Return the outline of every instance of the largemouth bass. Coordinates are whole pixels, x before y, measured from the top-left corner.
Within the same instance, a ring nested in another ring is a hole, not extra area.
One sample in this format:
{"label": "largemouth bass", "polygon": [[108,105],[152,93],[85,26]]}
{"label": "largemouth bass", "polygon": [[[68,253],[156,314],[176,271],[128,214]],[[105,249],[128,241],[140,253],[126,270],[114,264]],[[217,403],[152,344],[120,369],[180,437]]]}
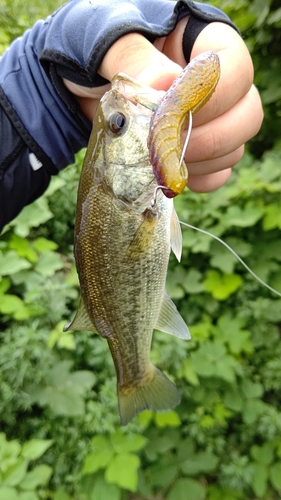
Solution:
{"label": "largemouth bass", "polygon": [[122,425],[126,424],[136,415],[146,409],[164,411],[175,407],[180,401],[180,395],[174,383],[150,362],[150,353],[153,330],[158,329],[184,339],[191,338],[188,329],[165,289],[168,262],[171,247],[179,260],[181,255],[181,232],[178,219],[173,207],[173,200],[168,198],[159,190],[156,197],[157,182],[150,162],[147,143],[150,127],[151,116],[162,94],[122,74],[118,74],[113,80],[111,90],[106,93],[101,100],[95,116],[93,128],[81,173],[78,192],[74,250],[81,291],[81,303],[74,319],[65,329],[86,330],[98,333],[107,340],[116,369],[119,411]]}

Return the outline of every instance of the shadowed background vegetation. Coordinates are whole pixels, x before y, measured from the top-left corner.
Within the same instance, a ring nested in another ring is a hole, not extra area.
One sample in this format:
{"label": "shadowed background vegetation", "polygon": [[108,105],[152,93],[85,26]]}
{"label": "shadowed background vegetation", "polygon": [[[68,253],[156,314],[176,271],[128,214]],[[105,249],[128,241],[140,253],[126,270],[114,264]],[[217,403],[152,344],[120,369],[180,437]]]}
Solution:
{"label": "shadowed background vegetation", "polygon": [[[188,229],[183,229],[183,257],[180,265],[171,257],[167,289],[191,329],[192,341],[186,342],[158,332],[154,335],[152,361],[174,379],[181,390],[182,404],[173,411],[161,414],[145,411],[124,429],[119,427],[113,363],[106,343],[102,338],[86,332],[62,333],[62,327],[76,309],[79,293],[72,248],[77,183],[84,152],[80,152],[74,164],[56,177],[45,195],[23,211],[1,236],[0,247],[0,500],[238,500],[253,499],[276,500],[281,497],[281,416],[280,398],[281,384],[280,342],[281,300],[256,282],[225,248],[209,237]],[[231,245],[255,272],[272,286],[281,292],[281,131],[281,69],[280,65],[281,9],[277,0],[218,0],[213,2],[226,11],[239,27],[254,59],[256,79],[264,103],[265,119],[261,132],[248,146],[246,154],[227,185],[214,193],[202,195],[186,192],[175,201],[180,219],[220,236]],[[0,51],[37,19],[44,17],[60,4],[54,0],[41,1],[2,0],[0,7]]]}

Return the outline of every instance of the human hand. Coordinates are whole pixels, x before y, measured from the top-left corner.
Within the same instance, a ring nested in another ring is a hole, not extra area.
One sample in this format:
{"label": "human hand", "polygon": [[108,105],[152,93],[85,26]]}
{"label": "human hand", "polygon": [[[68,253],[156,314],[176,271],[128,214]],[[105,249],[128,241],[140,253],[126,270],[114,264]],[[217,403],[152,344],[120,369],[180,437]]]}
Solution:
{"label": "human hand", "polygon": [[[204,192],[215,190],[225,183],[231,174],[231,169],[243,156],[244,144],[259,131],[263,116],[261,102],[257,91],[253,84],[253,67],[250,55],[242,39],[230,26],[222,23],[211,23],[204,28],[196,39],[191,55],[191,59],[208,50],[214,50],[219,54],[221,65],[221,78],[215,93],[203,109],[194,116],[192,133],[185,157],[189,173],[188,187],[193,191]],[[167,90],[186,63],[182,49],[182,38],[188,17],[184,18],[178,24],[175,30],[167,37],[158,38],[153,45],[139,33],[132,33],[121,37],[108,51],[99,69],[99,74],[110,81],[116,73],[121,71],[147,84],[156,89]],[[100,98],[109,87],[86,88],[64,80],[65,85],[76,95],[85,114],[92,120]]]}

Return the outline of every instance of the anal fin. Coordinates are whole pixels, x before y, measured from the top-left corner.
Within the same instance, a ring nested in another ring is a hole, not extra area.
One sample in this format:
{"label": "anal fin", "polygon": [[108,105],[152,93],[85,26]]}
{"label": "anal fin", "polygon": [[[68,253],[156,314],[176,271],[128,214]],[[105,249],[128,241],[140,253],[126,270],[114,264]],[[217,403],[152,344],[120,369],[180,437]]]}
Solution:
{"label": "anal fin", "polygon": [[191,338],[189,330],[187,326],[178,311],[175,305],[165,290],[163,295],[161,309],[155,327],[155,329],[165,332],[180,338],[188,340]]}
{"label": "anal fin", "polygon": [[180,262],[181,258],[182,250],[182,234],[179,220],[176,212],[174,206],[173,209],[171,216],[170,225],[170,234],[171,232],[170,240],[171,248],[175,255],[178,261]]}
{"label": "anal fin", "polygon": [[90,331],[95,333],[99,333],[96,328],[94,324],[90,318],[84,303],[83,299],[81,298],[79,306],[75,316],[73,320],[68,323],[64,326],[63,331],[74,330],[83,330]]}

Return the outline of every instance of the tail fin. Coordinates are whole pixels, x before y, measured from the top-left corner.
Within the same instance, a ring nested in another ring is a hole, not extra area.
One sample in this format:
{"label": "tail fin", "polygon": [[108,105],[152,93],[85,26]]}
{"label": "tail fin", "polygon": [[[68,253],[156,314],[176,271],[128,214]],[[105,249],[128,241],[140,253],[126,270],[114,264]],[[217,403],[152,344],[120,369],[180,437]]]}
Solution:
{"label": "tail fin", "polygon": [[135,416],[146,409],[157,411],[163,411],[171,409],[178,405],[180,402],[180,394],[174,383],[169,380],[162,372],[152,365],[151,365],[148,376],[144,377],[137,385],[128,386],[124,387],[120,386],[118,388],[118,394],[119,410],[121,422],[122,425],[126,425]]}

